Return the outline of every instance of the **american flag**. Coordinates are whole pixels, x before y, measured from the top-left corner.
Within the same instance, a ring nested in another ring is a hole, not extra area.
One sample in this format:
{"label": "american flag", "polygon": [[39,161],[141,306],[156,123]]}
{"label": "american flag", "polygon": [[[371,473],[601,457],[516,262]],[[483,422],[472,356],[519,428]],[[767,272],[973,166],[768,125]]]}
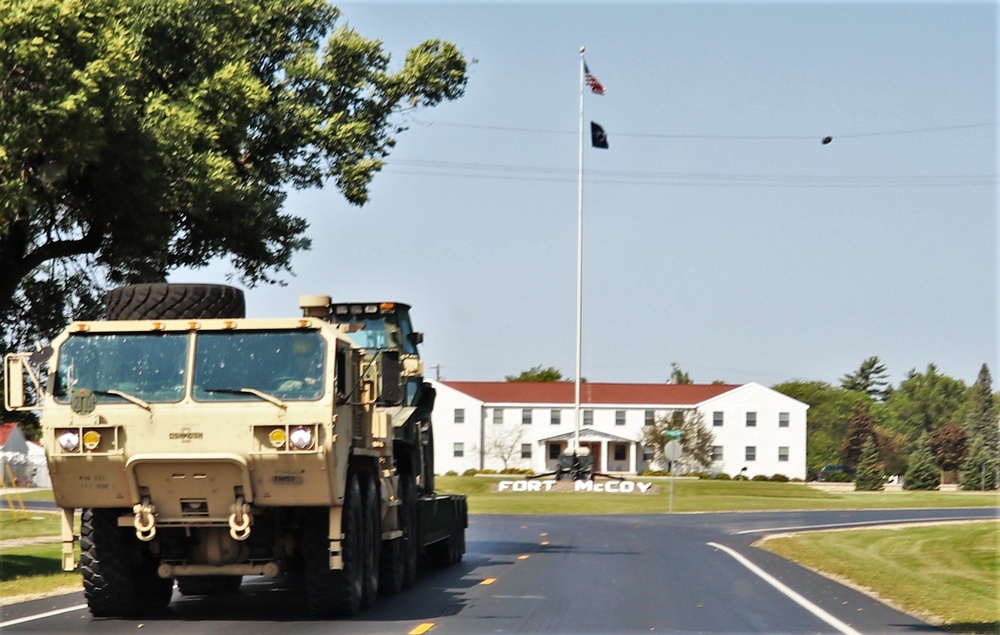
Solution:
{"label": "american flag", "polygon": [[586,84],[595,94],[604,95],[606,94],[606,90],[600,82],[589,70],[585,61],[584,62],[584,80]]}

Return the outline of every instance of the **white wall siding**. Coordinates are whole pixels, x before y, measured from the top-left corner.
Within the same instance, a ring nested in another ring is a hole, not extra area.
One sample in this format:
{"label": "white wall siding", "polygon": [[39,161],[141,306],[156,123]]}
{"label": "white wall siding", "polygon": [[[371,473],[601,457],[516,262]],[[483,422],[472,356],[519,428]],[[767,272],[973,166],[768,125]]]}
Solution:
{"label": "white wall siding", "polygon": [[[662,466],[644,464],[640,441],[647,411],[653,410],[658,419],[674,410],[695,408],[702,413],[704,425],[715,435],[714,445],[722,447],[722,460],[712,466],[713,470],[736,476],[745,468],[745,476],[782,474],[791,478],[806,478],[806,441],[807,405],[756,383],[749,383],[698,404],[585,404],[581,409],[581,438],[600,452],[599,471],[619,473],[635,473],[647,467],[658,468]],[[489,450],[491,438],[502,436],[515,448],[507,467],[529,468],[538,473],[553,470],[547,444],[572,442],[575,430],[574,409],[571,404],[507,403],[486,403],[439,382],[433,382],[438,392],[433,415],[435,435],[435,471],[440,474],[452,471],[460,474],[469,469],[503,469],[503,462]],[[713,426],[714,412],[723,412],[723,426]],[[756,426],[746,427],[747,412],[756,413]],[[455,409],[464,409],[464,423],[455,423]],[[522,458],[521,444],[530,446],[531,458]],[[531,424],[522,423],[524,409],[531,412]],[[585,411],[591,411],[593,425],[584,425]],[[787,413],[788,427],[779,426],[781,413]],[[625,425],[617,425],[619,411],[625,411]],[[559,411],[559,423],[552,424],[552,410]],[[747,460],[747,447],[754,448],[754,460]],[[496,411],[502,412],[502,423],[494,423]],[[462,456],[455,456],[456,444],[461,444]],[[781,448],[788,448],[782,461]],[[562,435],[567,439],[553,440]]]}

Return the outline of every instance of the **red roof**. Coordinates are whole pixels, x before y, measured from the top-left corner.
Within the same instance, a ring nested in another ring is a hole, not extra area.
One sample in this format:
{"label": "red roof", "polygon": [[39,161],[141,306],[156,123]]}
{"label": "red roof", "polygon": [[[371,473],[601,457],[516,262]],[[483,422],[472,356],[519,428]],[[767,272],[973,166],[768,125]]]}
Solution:
{"label": "red roof", "polygon": [[[581,386],[581,403],[589,404],[628,405],[695,405],[740,387],[739,385],[719,384],[632,384],[583,382]],[[442,384],[487,403],[537,403],[570,404],[574,403],[574,382],[499,382],[443,381]]]}
{"label": "red roof", "polygon": [[0,425],[0,447],[2,447],[6,444],[8,439],[18,425],[17,423],[4,423]]}

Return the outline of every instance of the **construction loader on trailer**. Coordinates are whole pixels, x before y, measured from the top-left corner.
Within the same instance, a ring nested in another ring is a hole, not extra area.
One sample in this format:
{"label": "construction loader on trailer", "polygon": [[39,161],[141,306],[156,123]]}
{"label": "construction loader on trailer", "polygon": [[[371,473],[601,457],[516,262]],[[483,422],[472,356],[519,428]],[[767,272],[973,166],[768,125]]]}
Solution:
{"label": "construction loader on trailer", "polygon": [[244,576],[294,576],[304,584],[309,610],[317,616],[349,616],[373,604],[378,594],[394,594],[414,583],[419,564],[450,566],[463,559],[467,513],[466,497],[436,493],[434,486],[432,424],[433,388],[425,382],[418,348],[423,336],[412,329],[408,305],[397,303],[333,303],[328,296],[303,296],[301,316],[277,319],[246,319],[242,291],[225,285],[144,284],[113,289],[105,298],[105,320],[74,322],[45,348],[5,356],[5,404],[8,409],[39,411],[55,501],[62,510],[63,569],[75,570],[74,510],[81,509],[79,547],[86,600],[94,616],[127,616],[169,605],[175,581],[182,595],[236,593]]}

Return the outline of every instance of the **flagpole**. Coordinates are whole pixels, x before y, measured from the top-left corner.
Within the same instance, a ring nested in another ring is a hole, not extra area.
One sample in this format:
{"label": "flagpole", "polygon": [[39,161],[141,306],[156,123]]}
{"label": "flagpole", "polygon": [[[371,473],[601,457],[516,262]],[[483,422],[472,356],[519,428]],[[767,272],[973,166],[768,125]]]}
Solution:
{"label": "flagpole", "polygon": [[579,130],[578,155],[578,203],[577,218],[578,222],[577,243],[577,278],[576,301],[576,348],[574,398],[575,435],[575,451],[580,449],[581,406],[582,332],[582,271],[583,253],[583,177],[584,155],[584,57],[585,47],[580,47]]}

